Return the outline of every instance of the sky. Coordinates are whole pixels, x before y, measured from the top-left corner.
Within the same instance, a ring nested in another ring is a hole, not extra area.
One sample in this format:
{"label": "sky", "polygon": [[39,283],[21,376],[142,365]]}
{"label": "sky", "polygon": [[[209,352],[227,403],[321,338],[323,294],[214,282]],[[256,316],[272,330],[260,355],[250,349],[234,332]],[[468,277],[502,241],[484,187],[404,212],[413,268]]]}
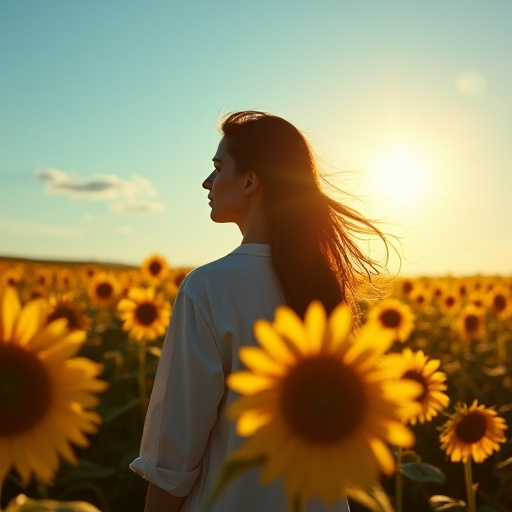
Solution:
{"label": "sky", "polygon": [[[321,167],[355,197],[347,201],[398,238],[398,253],[389,262],[390,271],[410,276],[435,275],[512,274],[512,37],[512,2],[508,0],[432,0],[428,2],[364,0],[259,0],[255,2],[229,0],[0,0],[0,255],[44,259],[139,264],[152,253],[162,254],[173,267],[194,267],[223,256],[238,245],[242,238],[235,224],[213,224],[202,180],[212,171],[212,159],[220,139],[218,120],[229,112],[253,108],[282,116],[302,130],[318,154]],[[382,250],[365,242],[372,255],[380,257]]]}

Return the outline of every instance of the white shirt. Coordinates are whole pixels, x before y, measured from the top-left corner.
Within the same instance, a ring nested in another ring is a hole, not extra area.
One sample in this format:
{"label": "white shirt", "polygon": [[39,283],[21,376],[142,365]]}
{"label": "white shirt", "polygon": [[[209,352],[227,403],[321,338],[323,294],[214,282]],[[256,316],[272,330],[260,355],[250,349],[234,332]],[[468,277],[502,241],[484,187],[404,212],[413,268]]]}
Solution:
{"label": "white shirt", "polygon": [[[224,416],[225,408],[239,395],[225,386],[225,379],[231,372],[245,369],[237,357],[240,346],[257,345],[253,332],[254,320],[261,318],[273,320],[276,307],[284,303],[284,298],[272,268],[269,245],[260,244],[243,244],[223,258],[198,268],[188,274],[178,291],[169,328],[167,332],[146,418],[139,457],[129,467],[150,482],[173,495],[186,497],[181,512],[199,512],[214,486],[218,469],[226,456],[241,446],[245,440],[236,434],[235,423]],[[282,479],[270,485],[262,485],[259,480],[259,467],[245,472],[230,484],[215,503],[210,512],[275,512],[288,510]],[[308,507],[308,512],[328,511],[316,499]],[[344,502],[330,510],[338,512],[347,511],[348,507]]]}

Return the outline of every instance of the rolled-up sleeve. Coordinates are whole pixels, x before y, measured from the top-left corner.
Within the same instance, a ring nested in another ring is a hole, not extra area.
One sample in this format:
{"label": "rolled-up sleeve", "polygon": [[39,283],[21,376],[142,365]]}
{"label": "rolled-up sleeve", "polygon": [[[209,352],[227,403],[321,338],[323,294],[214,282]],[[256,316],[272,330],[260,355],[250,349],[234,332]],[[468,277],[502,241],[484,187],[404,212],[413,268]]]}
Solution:
{"label": "rolled-up sleeve", "polygon": [[153,484],[175,496],[187,496],[201,472],[201,463],[210,435],[211,430],[217,419],[218,408],[224,394],[224,372],[217,344],[217,335],[205,309],[187,293],[183,286],[177,295],[169,328],[165,339],[145,422],[139,457],[130,464],[131,469]]}

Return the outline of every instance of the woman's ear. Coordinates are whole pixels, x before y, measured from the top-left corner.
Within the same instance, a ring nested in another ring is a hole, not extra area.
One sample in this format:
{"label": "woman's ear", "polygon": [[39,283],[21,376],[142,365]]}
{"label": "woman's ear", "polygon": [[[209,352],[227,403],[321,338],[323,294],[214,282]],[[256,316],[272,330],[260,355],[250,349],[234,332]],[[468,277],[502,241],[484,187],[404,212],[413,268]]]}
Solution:
{"label": "woman's ear", "polygon": [[257,174],[253,171],[248,171],[245,175],[245,185],[244,192],[247,196],[248,195],[254,192],[258,189],[259,185],[259,179]]}

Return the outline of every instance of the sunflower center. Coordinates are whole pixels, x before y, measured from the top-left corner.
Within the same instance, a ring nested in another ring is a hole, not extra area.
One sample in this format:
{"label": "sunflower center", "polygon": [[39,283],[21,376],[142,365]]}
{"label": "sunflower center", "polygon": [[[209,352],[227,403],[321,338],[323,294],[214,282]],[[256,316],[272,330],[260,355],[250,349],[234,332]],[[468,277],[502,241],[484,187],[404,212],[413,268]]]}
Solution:
{"label": "sunflower center", "polygon": [[34,355],[15,345],[0,344],[0,436],[6,436],[18,434],[29,429],[39,421],[46,413],[50,405],[52,397],[52,386],[49,376],[45,367]]}
{"label": "sunflower center", "polygon": [[365,394],[360,380],[353,370],[330,356],[317,356],[307,358],[297,364],[284,380],[281,397],[281,405],[285,420],[292,431],[300,437],[310,442],[318,444],[329,444],[339,441],[352,433],[361,422],[365,409]]}
{"label": "sunflower center", "polygon": [[494,297],[494,298],[493,302],[495,310],[499,312],[503,311],[506,307],[506,299],[503,295],[499,294]]}
{"label": "sunflower center", "polygon": [[79,322],[76,313],[70,308],[62,304],[57,306],[53,312],[48,316],[47,323],[51,323],[53,321],[62,318],[66,318],[68,325],[69,330],[75,330],[79,328]]}
{"label": "sunflower center", "polygon": [[407,295],[412,291],[414,287],[412,283],[409,281],[405,281],[402,286],[403,293]]}
{"label": "sunflower center", "polygon": [[385,327],[392,328],[396,328],[400,325],[401,317],[400,313],[394,309],[385,309],[380,315],[380,319],[382,323]]}
{"label": "sunflower center", "polygon": [[157,310],[154,304],[147,302],[141,304],[137,306],[135,313],[137,319],[141,324],[146,325],[150,325],[156,320],[157,316]]}
{"label": "sunflower center", "polygon": [[447,297],[445,301],[446,306],[451,307],[455,304],[455,300],[454,297]]}
{"label": "sunflower center", "polygon": [[96,289],[97,296],[101,298],[106,299],[110,298],[113,294],[113,287],[110,283],[105,282],[98,284],[98,285]]}
{"label": "sunflower center", "polygon": [[482,414],[476,411],[467,414],[456,426],[455,431],[458,438],[464,443],[473,444],[481,440],[485,435],[487,428],[486,418]]}
{"label": "sunflower center", "polygon": [[152,275],[155,276],[159,274],[162,269],[162,264],[157,261],[153,261],[149,266],[149,270]]}
{"label": "sunflower center", "polygon": [[471,314],[465,317],[464,324],[465,330],[468,332],[474,332],[478,330],[479,322],[479,320],[477,316]]}
{"label": "sunflower center", "polygon": [[427,395],[428,391],[427,382],[424,377],[421,373],[415,370],[409,370],[405,372],[402,378],[406,379],[410,379],[415,381],[422,385],[422,391],[420,395],[415,400],[421,403]]}

